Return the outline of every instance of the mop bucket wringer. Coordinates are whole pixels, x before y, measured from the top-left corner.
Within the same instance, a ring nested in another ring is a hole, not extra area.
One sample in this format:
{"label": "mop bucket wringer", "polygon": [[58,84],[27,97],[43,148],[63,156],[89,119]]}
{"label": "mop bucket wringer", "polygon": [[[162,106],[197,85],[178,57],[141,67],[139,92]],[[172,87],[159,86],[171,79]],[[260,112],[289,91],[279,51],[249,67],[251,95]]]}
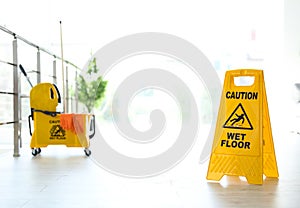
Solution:
{"label": "mop bucket wringer", "polygon": [[[86,156],[90,156],[91,152],[89,148],[90,144],[90,139],[94,137],[95,133],[95,118],[93,114],[68,114],[57,112],[56,109],[57,105],[61,102],[61,97],[56,85],[49,83],[40,83],[33,87],[30,92],[30,99],[31,115],[28,116],[29,128],[31,139],[30,146],[32,150],[32,155],[35,156],[41,152],[41,148],[50,145],[64,145],[68,147],[83,147]],[[32,133],[31,124],[32,120],[34,128]]]}

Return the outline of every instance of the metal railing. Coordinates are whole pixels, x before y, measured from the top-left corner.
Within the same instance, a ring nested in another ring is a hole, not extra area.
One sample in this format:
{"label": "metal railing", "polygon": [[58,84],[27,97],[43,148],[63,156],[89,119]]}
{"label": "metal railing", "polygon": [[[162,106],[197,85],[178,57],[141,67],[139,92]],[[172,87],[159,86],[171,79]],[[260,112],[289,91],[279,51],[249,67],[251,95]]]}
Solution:
{"label": "metal railing", "polygon": [[[2,26],[0,26],[0,31],[9,34],[12,38],[12,61],[3,60],[0,53],[0,63],[7,66],[12,67],[13,73],[13,87],[12,92],[6,89],[0,89],[0,96],[12,96],[13,104],[13,120],[0,122],[0,126],[5,125],[13,124],[13,148],[14,146],[13,156],[16,157],[20,156],[20,149],[22,146],[22,128],[22,121],[27,120],[22,118],[22,110],[26,109],[24,108],[22,100],[27,99],[27,104],[29,97],[29,90],[23,89],[21,83],[23,79],[21,72],[19,69],[19,59],[23,57],[19,55],[19,48],[20,42],[25,43],[23,47],[28,47],[35,48],[36,52],[36,60],[31,60],[31,62],[36,62],[36,67],[34,70],[30,70],[25,73],[27,79],[30,80],[27,76],[28,73],[31,76],[36,76],[35,81],[36,84],[40,83],[44,74],[42,70],[41,55],[44,54],[50,58],[53,58],[52,65],[52,70],[51,75],[47,76],[48,78],[50,77],[52,82],[56,84],[59,83],[57,74],[57,70],[56,66],[58,61],[62,61],[66,63],[64,80],[61,81],[62,86],[65,86],[66,92],[66,99],[64,100],[66,108],[64,112],[78,112],[77,85],[76,81],[78,72],[82,71],[78,66],[67,60],[63,60],[59,55],[54,54],[48,50],[33,43]],[[69,90],[71,84],[69,80],[73,80],[75,82],[72,86],[76,92],[71,94]],[[70,69],[73,69],[71,74]],[[26,69],[26,66],[23,67]],[[49,72],[49,70],[45,72]]]}

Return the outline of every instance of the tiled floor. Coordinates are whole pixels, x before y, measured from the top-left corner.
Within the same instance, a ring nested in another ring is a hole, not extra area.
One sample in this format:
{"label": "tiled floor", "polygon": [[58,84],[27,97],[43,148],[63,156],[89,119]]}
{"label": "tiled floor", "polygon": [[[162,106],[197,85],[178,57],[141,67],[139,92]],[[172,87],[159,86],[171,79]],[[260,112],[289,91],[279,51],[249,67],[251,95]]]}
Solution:
{"label": "tiled floor", "polygon": [[[36,157],[32,157],[29,147],[22,147],[21,152],[21,157],[17,158],[12,157],[12,152],[0,154],[0,207],[19,208],[62,207],[66,208],[79,207],[116,208],[114,207],[147,208],[160,207],[165,208],[220,207],[299,207],[300,179],[300,167],[299,158],[300,136],[294,133],[286,132],[275,141],[276,153],[280,176],[279,180],[266,178],[263,185],[250,185],[244,180],[237,177],[225,177],[219,182],[210,182],[205,179],[207,168],[207,163],[202,165],[192,159],[200,156],[196,154],[187,157],[184,161],[168,172],[155,177],[144,179],[130,179],[116,176],[104,170],[98,166],[90,159],[86,157],[81,149],[52,146],[42,150],[42,154]],[[197,153],[197,149],[192,150]]]}

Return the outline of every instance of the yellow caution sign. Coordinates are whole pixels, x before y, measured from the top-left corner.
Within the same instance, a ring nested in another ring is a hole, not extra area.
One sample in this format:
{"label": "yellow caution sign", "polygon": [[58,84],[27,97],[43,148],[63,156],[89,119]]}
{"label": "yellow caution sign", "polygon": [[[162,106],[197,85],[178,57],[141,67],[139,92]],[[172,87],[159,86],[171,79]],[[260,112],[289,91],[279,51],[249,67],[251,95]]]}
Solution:
{"label": "yellow caution sign", "polygon": [[[207,180],[220,180],[224,175],[245,176],[249,184],[263,184],[263,174],[268,177],[279,177],[278,172],[270,122],[263,72],[262,70],[246,69],[242,70],[232,70],[226,72],[221,100],[216,127],[214,140],[207,175]],[[243,78],[252,78],[253,82],[249,85],[237,84],[235,80]]]}

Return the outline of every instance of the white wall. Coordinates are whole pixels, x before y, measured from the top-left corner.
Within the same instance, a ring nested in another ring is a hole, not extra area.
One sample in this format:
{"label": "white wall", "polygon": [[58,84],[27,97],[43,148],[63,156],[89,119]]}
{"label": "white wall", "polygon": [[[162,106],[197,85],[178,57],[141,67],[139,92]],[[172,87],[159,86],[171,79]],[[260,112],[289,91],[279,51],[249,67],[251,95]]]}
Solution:
{"label": "white wall", "polygon": [[[300,83],[300,0],[284,0],[284,29],[283,46],[284,56],[282,68],[280,72],[282,75],[282,77],[285,77],[284,82],[278,83],[279,86],[284,86],[281,91],[282,92],[278,91],[278,97],[281,94],[287,94],[291,101],[290,105],[282,105],[282,111],[281,126],[286,124],[290,126],[290,130],[295,131],[293,130],[300,131],[299,119],[300,113],[300,104],[297,104],[297,100],[300,100],[300,91],[295,88],[295,83]],[[290,118],[295,119],[290,121]],[[288,120],[290,122],[284,122]]]}
{"label": "white wall", "polygon": [[285,58],[287,65],[288,63],[289,71],[291,70],[294,76],[294,80],[298,82],[300,82],[300,1],[298,0],[285,0],[284,9],[284,40]]}

